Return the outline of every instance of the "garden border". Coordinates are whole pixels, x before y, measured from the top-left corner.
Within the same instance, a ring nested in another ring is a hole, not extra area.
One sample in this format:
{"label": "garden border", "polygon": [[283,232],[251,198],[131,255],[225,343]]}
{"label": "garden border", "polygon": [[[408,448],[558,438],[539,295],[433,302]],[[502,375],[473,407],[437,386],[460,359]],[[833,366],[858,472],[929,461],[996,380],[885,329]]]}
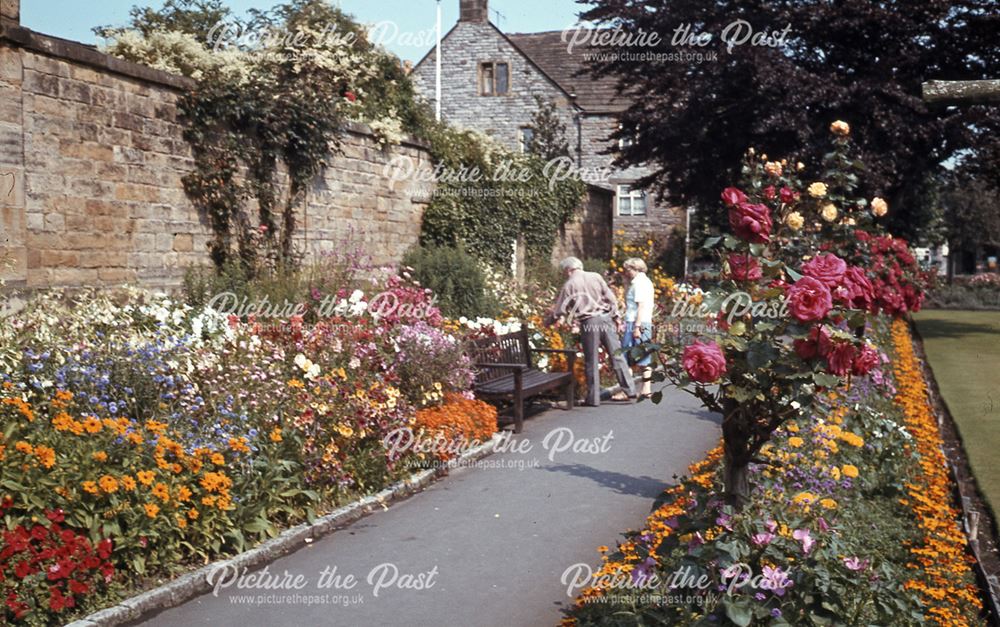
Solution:
{"label": "garden border", "polygon": [[157,587],[121,601],[118,605],[98,611],[66,625],[66,627],[113,627],[137,621],[149,614],[180,605],[212,589],[208,581],[209,575],[221,567],[230,567],[239,571],[258,568],[294,551],[317,539],[330,534],[374,512],[380,505],[384,510],[392,502],[415,494],[428,486],[440,477],[446,476],[447,471],[490,455],[502,436],[497,432],[492,439],[448,462],[446,467],[428,469],[415,473],[375,494],[359,499],[309,523],[304,523],[286,530],[276,537],[231,558],[218,560]]}
{"label": "garden border", "polygon": [[[993,624],[1000,625],[1000,586],[995,575],[990,575],[983,565],[981,544],[971,533],[973,527],[982,532],[984,526],[981,522],[986,519],[985,529],[995,541],[998,537],[996,520],[981,495],[978,481],[971,469],[957,425],[939,388],[925,351],[923,341],[915,320],[911,317],[908,324],[915,351],[920,360],[922,373],[927,385],[928,400],[935,415],[944,441],[946,427],[953,435],[962,450],[956,451],[946,446],[941,446],[947,461],[956,502],[961,509],[963,530],[969,549],[975,558],[974,568],[980,588]],[[984,504],[983,511],[976,510],[972,505],[977,501]],[[966,487],[968,482],[963,480],[963,476],[971,479],[972,493]]]}

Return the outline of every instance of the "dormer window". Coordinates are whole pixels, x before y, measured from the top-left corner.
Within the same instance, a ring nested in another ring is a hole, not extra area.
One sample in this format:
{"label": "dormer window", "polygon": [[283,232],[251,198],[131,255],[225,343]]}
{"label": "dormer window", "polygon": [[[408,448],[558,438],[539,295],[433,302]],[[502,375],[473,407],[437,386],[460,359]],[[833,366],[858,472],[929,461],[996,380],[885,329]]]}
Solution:
{"label": "dormer window", "polygon": [[488,62],[480,64],[479,82],[480,86],[480,94],[484,96],[503,95],[508,94],[510,81],[509,64],[505,62]]}

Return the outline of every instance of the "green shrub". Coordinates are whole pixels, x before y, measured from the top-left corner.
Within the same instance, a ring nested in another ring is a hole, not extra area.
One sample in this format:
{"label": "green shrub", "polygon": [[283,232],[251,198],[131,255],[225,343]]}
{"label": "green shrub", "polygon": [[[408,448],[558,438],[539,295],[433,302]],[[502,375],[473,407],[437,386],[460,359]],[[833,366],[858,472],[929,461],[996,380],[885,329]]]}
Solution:
{"label": "green shrub", "polygon": [[438,298],[437,304],[445,316],[456,318],[463,316],[470,317],[495,315],[497,309],[497,305],[487,291],[484,273],[475,259],[460,247],[449,247],[419,246],[411,249],[404,258],[403,265],[412,269],[414,279],[426,288],[430,288]]}

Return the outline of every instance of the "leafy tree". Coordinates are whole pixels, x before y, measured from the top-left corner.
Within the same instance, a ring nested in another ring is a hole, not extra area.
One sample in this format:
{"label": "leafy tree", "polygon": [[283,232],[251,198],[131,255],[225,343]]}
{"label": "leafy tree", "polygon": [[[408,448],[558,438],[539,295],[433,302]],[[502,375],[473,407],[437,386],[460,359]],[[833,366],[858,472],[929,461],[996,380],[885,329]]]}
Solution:
{"label": "leafy tree", "polygon": [[[992,186],[988,179],[977,176],[976,172],[980,166],[978,162],[960,167],[948,177],[941,195],[941,201],[951,257],[954,262],[961,250],[976,250],[982,247],[993,247],[1000,248],[1000,212],[997,208],[1000,204],[1000,190]],[[949,266],[949,278],[953,276],[956,266],[952,262]]]}
{"label": "leafy tree", "polygon": [[[156,32],[166,32],[170,31],[190,34],[203,44],[210,44],[213,29],[222,24],[233,22],[230,9],[223,4],[222,0],[166,0],[163,7],[157,10],[150,7],[133,6],[130,10],[130,24],[127,28],[139,31],[146,38]],[[101,38],[113,38],[124,29],[118,27],[103,26],[92,29]]]}
{"label": "leafy tree", "polygon": [[[1000,77],[1000,48],[995,44],[1000,22],[993,0],[898,2],[795,0],[763,1],[721,0],[711,3],[688,0],[580,0],[591,7],[580,17],[631,35],[657,33],[662,39],[652,52],[702,54],[703,60],[637,63],[626,55],[601,57],[591,68],[596,75],[615,75],[634,104],[624,113],[618,137],[636,136],[638,141],[623,150],[618,161],[624,165],[647,163],[656,171],[643,182],[678,203],[694,203],[711,215],[716,226],[725,222],[717,204],[718,192],[734,177],[745,149],[755,146],[808,163],[819,163],[826,148],[825,132],[835,118],[849,121],[868,169],[861,179],[863,195],[886,197],[894,209],[888,224],[893,232],[915,239],[925,217],[912,212],[924,181],[958,151],[981,145],[1000,125],[1000,113],[988,107],[931,108],[921,100],[921,82],[933,79],[967,80]],[[746,44],[730,47],[738,19],[771,36],[772,46]],[[673,42],[686,26],[690,35],[712,35],[706,46]],[[785,37],[773,36],[787,28]]]}
{"label": "leafy tree", "polygon": [[554,102],[545,100],[538,96],[534,96],[538,107],[532,116],[531,129],[533,133],[529,151],[539,156],[547,162],[560,157],[566,157],[570,155],[569,145],[566,136],[566,128],[557,113],[557,108]]}

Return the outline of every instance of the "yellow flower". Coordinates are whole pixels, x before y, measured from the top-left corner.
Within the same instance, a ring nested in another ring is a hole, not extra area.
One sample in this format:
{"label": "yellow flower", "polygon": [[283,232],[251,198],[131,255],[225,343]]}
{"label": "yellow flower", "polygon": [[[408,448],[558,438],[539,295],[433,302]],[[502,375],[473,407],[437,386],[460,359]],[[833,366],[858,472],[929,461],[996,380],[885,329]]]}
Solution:
{"label": "yellow flower", "polygon": [[817,497],[810,492],[801,492],[793,497],[792,502],[801,505],[809,505],[817,501]]}
{"label": "yellow flower", "polygon": [[99,487],[105,492],[110,494],[117,492],[119,485],[117,480],[112,475],[104,475],[99,480]]}
{"label": "yellow flower", "polygon": [[146,503],[144,507],[146,515],[150,518],[154,518],[159,514],[160,509],[157,505],[150,503]]}
{"label": "yellow flower", "polygon": [[91,434],[95,434],[100,432],[103,428],[101,421],[94,417],[86,417],[83,422],[83,427],[86,432]]}
{"label": "yellow flower", "polygon": [[153,488],[152,493],[155,497],[159,498],[161,501],[165,502],[169,501],[169,489],[165,484],[161,483],[157,483],[157,485]]}
{"label": "yellow flower", "polygon": [[214,506],[216,501],[216,496],[206,496],[201,499],[202,504],[209,507]]}
{"label": "yellow flower", "polygon": [[801,229],[804,224],[804,219],[802,215],[798,212],[792,212],[787,215],[785,219],[785,223],[792,229],[797,231],[797,230]]}
{"label": "yellow flower", "polygon": [[791,437],[788,441],[789,445],[795,448],[801,447],[804,443],[803,439],[799,437]]}
{"label": "yellow flower", "polygon": [[108,457],[107,453],[103,451],[99,451],[94,453],[92,457],[96,462],[102,463],[107,461]]}
{"label": "yellow flower", "polygon": [[181,486],[177,492],[177,500],[181,502],[186,502],[191,498],[192,494],[191,490],[185,486]]}
{"label": "yellow flower", "polygon": [[875,197],[871,202],[871,206],[873,214],[877,217],[882,217],[886,215],[888,211],[888,207],[887,202],[883,199],[879,197]]}
{"label": "yellow flower", "polygon": [[28,443],[24,441],[18,441],[15,445],[15,450],[22,453],[26,455],[30,455],[34,452],[34,448]]}
{"label": "yellow flower", "polygon": [[835,466],[831,468],[831,475],[835,481],[839,481],[841,477],[841,472],[839,468]]}
{"label": "yellow flower", "polygon": [[821,182],[814,182],[809,186],[807,190],[810,196],[817,198],[821,198],[826,196],[828,189],[826,184]]}
{"label": "yellow flower", "polygon": [[231,438],[228,443],[231,450],[235,452],[242,453],[246,453],[250,452],[247,442],[246,438],[242,437],[238,438]]}
{"label": "yellow flower", "polygon": [[828,222],[832,222],[837,219],[839,214],[835,204],[829,203],[824,205],[821,211],[822,218]]}
{"label": "yellow flower", "polygon": [[225,460],[224,456],[220,453],[214,453],[211,457],[211,462],[217,466],[221,466],[225,465]]}
{"label": "yellow flower", "polygon": [[297,379],[293,378],[287,382],[288,387],[299,389],[304,389],[304,383]]}
{"label": "yellow flower", "polygon": [[195,509],[191,508],[187,513],[188,518],[193,521],[193,520],[197,520],[199,516],[199,512]]}
{"label": "yellow flower", "polygon": [[853,465],[848,464],[843,466],[842,469],[843,475],[850,478],[855,478],[859,476],[859,470]]}
{"label": "yellow flower", "polygon": [[126,439],[131,443],[135,445],[142,444],[143,440],[142,436],[137,433],[133,432],[127,434]]}
{"label": "yellow flower", "polygon": [[42,466],[48,469],[52,468],[55,465],[56,457],[54,449],[41,445],[37,445],[34,452],[39,461]]}
{"label": "yellow flower", "polygon": [[819,502],[822,507],[826,509],[834,509],[837,507],[837,503],[835,500],[828,498],[824,498]]}
{"label": "yellow flower", "polygon": [[181,515],[177,515],[176,517],[176,521],[178,528],[183,529],[187,527],[188,523],[186,519],[182,516]]}
{"label": "yellow flower", "polygon": [[148,486],[152,484],[155,478],[155,474],[151,471],[139,471],[137,474],[138,481],[144,485]]}
{"label": "yellow flower", "polygon": [[95,495],[99,493],[99,489],[97,483],[90,481],[84,481],[82,484],[82,489],[87,493]]}
{"label": "yellow flower", "polygon": [[830,129],[831,133],[835,135],[842,136],[847,136],[850,132],[850,128],[849,124],[841,120],[837,120],[831,124]]}
{"label": "yellow flower", "polygon": [[776,177],[780,177],[783,170],[781,162],[767,162],[765,165],[765,171],[770,175]]}
{"label": "yellow flower", "polygon": [[128,491],[134,490],[137,486],[136,480],[132,476],[126,475],[121,478],[121,484],[124,489]]}
{"label": "yellow flower", "polygon": [[270,434],[270,440],[273,442],[280,442],[283,440],[282,433],[280,428],[275,428]]}

